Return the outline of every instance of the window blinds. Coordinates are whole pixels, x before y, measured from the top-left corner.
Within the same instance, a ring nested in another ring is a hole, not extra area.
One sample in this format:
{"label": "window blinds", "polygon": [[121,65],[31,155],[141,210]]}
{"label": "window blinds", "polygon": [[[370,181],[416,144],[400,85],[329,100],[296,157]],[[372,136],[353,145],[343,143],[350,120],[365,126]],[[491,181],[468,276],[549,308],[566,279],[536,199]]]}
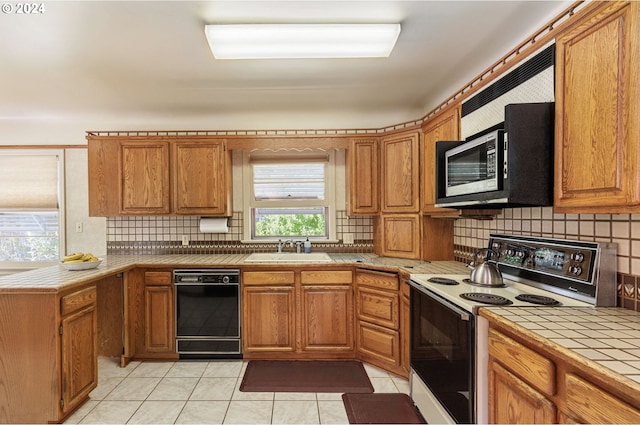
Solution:
{"label": "window blinds", "polygon": [[4,155],[0,154],[0,210],[49,210],[58,209],[58,155]]}

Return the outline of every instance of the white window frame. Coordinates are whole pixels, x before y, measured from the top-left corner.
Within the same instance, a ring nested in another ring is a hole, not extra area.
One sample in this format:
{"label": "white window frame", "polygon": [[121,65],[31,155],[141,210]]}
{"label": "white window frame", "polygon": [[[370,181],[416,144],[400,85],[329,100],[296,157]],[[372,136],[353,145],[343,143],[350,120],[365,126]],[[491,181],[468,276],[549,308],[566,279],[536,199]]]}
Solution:
{"label": "white window frame", "polygon": [[[253,218],[252,209],[259,207],[277,208],[284,207],[327,206],[327,213],[328,237],[314,237],[312,242],[337,242],[336,219],[336,156],[333,150],[304,149],[304,150],[262,151],[243,151],[242,159],[243,181],[243,207],[244,215],[243,238],[242,243],[262,243],[277,242],[279,238],[267,239],[252,239],[252,232]],[[284,156],[289,160],[295,161],[295,157],[300,157],[301,162],[313,157],[317,158],[320,153],[327,157],[325,172],[325,200],[320,203],[316,201],[255,201],[253,182],[253,169],[251,163],[251,156],[259,156],[262,162],[271,157],[278,163],[278,157]],[[292,239],[303,240],[308,235],[301,235]]]}
{"label": "white window frame", "polygon": [[[64,255],[66,247],[65,192],[65,153],[64,149],[55,149],[40,148],[36,149],[0,149],[0,155],[5,156],[43,156],[50,155],[58,157],[58,224],[59,228],[58,245],[58,253],[60,258]],[[0,263],[0,274],[10,273],[54,265],[59,263],[56,261],[4,261]],[[10,209],[3,212],[20,212],[20,210]],[[24,209],[25,212],[36,210]]]}

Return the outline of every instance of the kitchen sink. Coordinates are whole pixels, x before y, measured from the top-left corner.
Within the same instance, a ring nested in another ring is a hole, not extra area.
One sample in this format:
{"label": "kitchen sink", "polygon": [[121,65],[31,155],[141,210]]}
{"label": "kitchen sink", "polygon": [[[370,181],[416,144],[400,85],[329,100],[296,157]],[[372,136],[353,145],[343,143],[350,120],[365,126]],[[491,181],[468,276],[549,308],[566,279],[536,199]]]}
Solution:
{"label": "kitchen sink", "polygon": [[253,253],[243,261],[253,263],[323,263],[332,261],[330,257],[327,253]]}

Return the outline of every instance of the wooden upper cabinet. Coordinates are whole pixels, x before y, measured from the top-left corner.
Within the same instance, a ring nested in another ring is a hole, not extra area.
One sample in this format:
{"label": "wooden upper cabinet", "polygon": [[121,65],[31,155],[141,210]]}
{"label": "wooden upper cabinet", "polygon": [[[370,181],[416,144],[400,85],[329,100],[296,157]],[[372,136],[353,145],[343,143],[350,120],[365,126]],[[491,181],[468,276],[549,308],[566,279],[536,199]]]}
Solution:
{"label": "wooden upper cabinet", "polygon": [[192,214],[231,215],[231,161],[230,154],[223,141],[181,141],[173,144],[174,175],[173,184],[173,209],[176,214]]}
{"label": "wooden upper cabinet", "polygon": [[120,197],[120,213],[124,215],[141,213],[146,214],[165,214],[170,212],[169,147],[167,142],[137,142],[121,142],[120,147],[119,175],[121,180]]}
{"label": "wooden upper cabinet", "polygon": [[379,251],[375,253],[384,256],[414,259],[420,259],[421,255],[421,238],[422,234],[421,223],[421,215],[417,214],[383,214],[379,219],[378,225],[380,234],[379,239]]}
{"label": "wooden upper cabinet", "polygon": [[440,208],[434,207],[436,196],[436,165],[435,144],[439,141],[456,141],[460,140],[460,106],[453,108],[446,111],[427,121],[423,126],[422,154],[421,169],[421,194],[422,204],[421,209],[423,213],[431,215],[434,214],[447,214],[457,215],[459,210],[447,208]]}
{"label": "wooden upper cabinet", "polygon": [[420,132],[415,130],[410,132],[400,133],[386,137],[381,140],[381,198],[382,203],[381,211],[387,213],[419,213],[419,179],[420,175],[419,164],[419,146]]}
{"label": "wooden upper cabinet", "polygon": [[640,113],[639,109],[640,87],[638,68],[640,44],[638,18],[640,4],[636,2],[603,2],[601,6],[556,39],[556,115],[555,150],[555,209],[561,212],[582,212],[609,213],[630,212],[640,206]]}
{"label": "wooden upper cabinet", "polygon": [[230,216],[232,212],[232,183],[230,151],[226,147],[226,141],[221,139],[152,138],[90,137],[88,142],[89,198],[89,216],[97,216],[185,214]]}
{"label": "wooden upper cabinet", "polygon": [[120,144],[116,142],[100,139],[88,138],[88,180],[89,216],[115,216],[120,215],[120,183],[119,168]]}
{"label": "wooden upper cabinet", "polygon": [[360,139],[351,139],[347,153],[347,174],[349,195],[348,200],[348,215],[376,215],[379,211],[379,143],[377,138],[362,138]]}

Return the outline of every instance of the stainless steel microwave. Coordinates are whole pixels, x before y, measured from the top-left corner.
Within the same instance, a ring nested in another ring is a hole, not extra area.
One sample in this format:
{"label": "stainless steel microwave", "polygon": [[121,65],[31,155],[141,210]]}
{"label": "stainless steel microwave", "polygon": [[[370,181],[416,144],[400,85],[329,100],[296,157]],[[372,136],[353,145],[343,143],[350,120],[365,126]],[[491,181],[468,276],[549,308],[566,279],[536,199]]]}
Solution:
{"label": "stainless steel microwave", "polygon": [[547,206],[553,204],[553,131],[554,103],[530,103],[528,104],[510,104],[505,107],[505,122],[470,137],[465,141],[446,142],[440,141],[436,143],[436,207],[474,208],[492,208],[526,206]]}
{"label": "stainless steel microwave", "polygon": [[503,176],[507,173],[506,157],[504,153],[507,148],[507,142],[504,138],[504,130],[495,130],[490,133],[445,151],[444,157],[445,179],[445,193],[447,197],[452,196],[495,191],[502,187]]}

